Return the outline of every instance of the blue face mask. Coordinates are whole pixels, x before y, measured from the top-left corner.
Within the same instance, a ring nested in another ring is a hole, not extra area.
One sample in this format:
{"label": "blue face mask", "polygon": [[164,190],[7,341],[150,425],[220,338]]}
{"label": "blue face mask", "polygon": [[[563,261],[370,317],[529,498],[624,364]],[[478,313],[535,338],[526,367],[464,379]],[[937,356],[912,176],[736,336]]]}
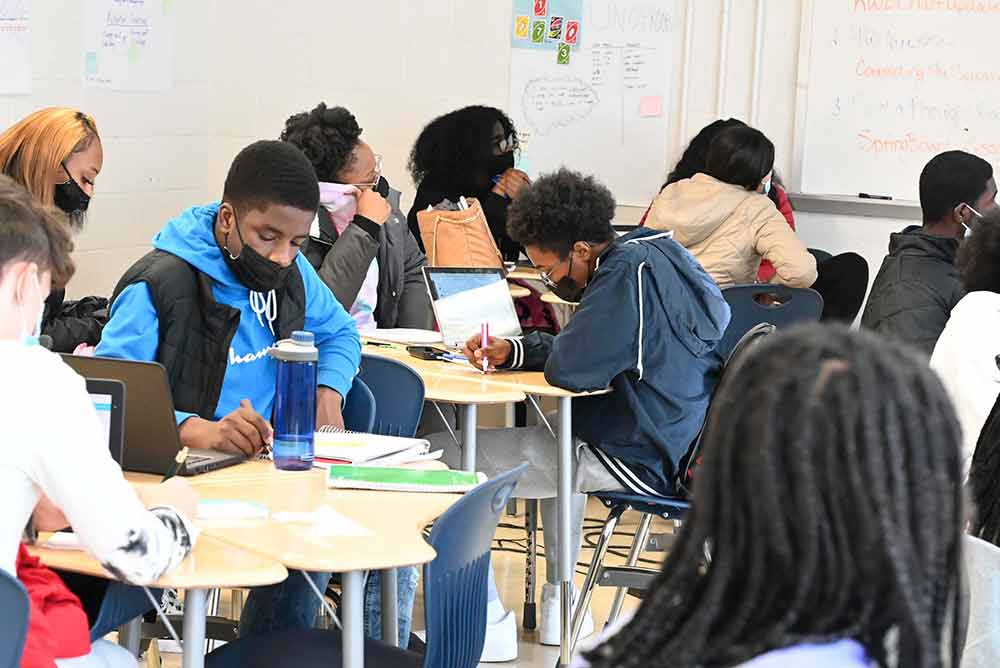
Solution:
{"label": "blue face mask", "polygon": [[32,277],[32,284],[40,305],[33,329],[29,329],[31,326],[31,318],[29,313],[26,318],[23,304],[18,305],[19,314],[21,321],[21,334],[20,338],[23,344],[27,346],[31,346],[38,345],[41,332],[45,304],[42,298],[40,286],[38,279],[37,272]]}
{"label": "blue face mask", "polygon": [[763,184],[763,193],[766,197],[770,193],[772,184],[772,179],[768,178]]}

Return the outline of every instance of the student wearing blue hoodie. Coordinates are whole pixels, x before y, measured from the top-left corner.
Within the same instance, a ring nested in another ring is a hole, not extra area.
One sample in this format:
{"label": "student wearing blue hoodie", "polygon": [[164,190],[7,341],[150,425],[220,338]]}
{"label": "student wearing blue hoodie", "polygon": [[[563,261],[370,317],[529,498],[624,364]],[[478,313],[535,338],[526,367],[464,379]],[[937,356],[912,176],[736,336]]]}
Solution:
{"label": "student wearing blue hoodie", "polygon": [[[320,199],[314,168],[298,148],[280,141],[259,141],[240,151],[228,172],[221,203],[192,207],[171,221],[154,237],[153,250],[134,264],[125,274],[114,291],[110,319],[95,353],[100,356],[157,361],[165,366],[170,382],[182,444],[196,448],[213,448],[253,456],[272,441],[271,417],[277,364],[267,353],[276,341],[302,329],[312,332],[319,350],[317,405],[317,423],[343,426],[341,408],[360,362],[360,340],[354,323],[299,250],[305,243]],[[300,574],[292,573],[284,583],[252,591],[241,620],[241,635],[312,625],[320,603]],[[322,591],[331,575],[311,573]]]}
{"label": "student wearing blue hoodie", "polygon": [[[617,238],[612,223],[616,206],[609,190],[592,179],[564,169],[538,179],[511,207],[507,224],[510,237],[521,244],[549,287],[562,299],[580,303],[574,317],[558,336],[535,332],[518,339],[492,338],[484,344],[477,335],[466,344],[466,355],[477,367],[485,356],[493,368],[544,370],[547,382],[576,392],[612,388],[612,393],[573,400],[573,433],[581,443],[576,484],[579,492],[624,488],[642,494],[672,494],[679,464],[698,434],[724,361],[715,349],[731,317],[718,286],[691,255],[667,234],[643,228]],[[556,545],[557,443],[545,426],[508,430],[486,430],[478,436],[478,467],[491,475],[528,459],[533,465],[520,480],[517,494],[540,499],[546,545]],[[539,630],[542,644],[558,644],[560,599],[556,579],[559,570],[554,549],[546,551],[548,582],[544,585]],[[586,498],[580,493],[574,501],[574,543],[578,551]],[[509,617],[496,597],[491,602],[489,622],[497,627]],[[502,657],[502,631],[487,634],[487,649]],[[447,435],[434,441],[445,447],[448,461],[460,460]]]}

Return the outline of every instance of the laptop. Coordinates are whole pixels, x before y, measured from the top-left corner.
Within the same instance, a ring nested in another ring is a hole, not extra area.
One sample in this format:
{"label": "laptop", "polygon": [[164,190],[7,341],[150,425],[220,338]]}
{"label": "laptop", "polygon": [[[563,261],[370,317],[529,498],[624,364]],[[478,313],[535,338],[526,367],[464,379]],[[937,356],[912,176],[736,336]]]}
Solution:
{"label": "laptop", "polygon": [[461,349],[471,336],[480,332],[482,323],[488,323],[491,336],[514,337],[522,334],[517,314],[503,270],[498,268],[453,268],[424,266],[423,273],[435,317],[444,342],[447,347]]}
{"label": "laptop", "polygon": [[106,379],[86,379],[86,387],[103,428],[103,432],[112,457],[118,464],[122,464],[124,440],[124,421],[125,385],[121,381]]}
{"label": "laptop", "polygon": [[[129,410],[123,410],[123,448],[119,462],[123,470],[161,475],[167,472],[181,447],[167,376],[164,367],[157,363],[61,354],[65,363],[90,382],[95,382],[99,379],[111,379],[122,384],[128,397]],[[233,465],[246,460],[245,456],[211,450],[191,449],[180,475],[190,476]]]}

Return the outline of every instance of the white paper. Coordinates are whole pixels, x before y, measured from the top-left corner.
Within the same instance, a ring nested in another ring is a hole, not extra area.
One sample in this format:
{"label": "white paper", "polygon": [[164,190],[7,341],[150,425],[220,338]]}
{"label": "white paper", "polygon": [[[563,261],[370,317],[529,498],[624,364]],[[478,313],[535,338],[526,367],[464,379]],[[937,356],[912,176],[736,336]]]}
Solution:
{"label": "white paper", "polygon": [[126,91],[162,91],[171,88],[173,80],[174,21],[173,0],[87,0],[84,24],[84,49],[83,58],[84,82],[87,87]]}
{"label": "white paper", "polygon": [[521,329],[510,294],[508,283],[504,280],[499,280],[493,283],[465,291],[437,300],[434,304],[435,314],[446,344],[450,346],[461,346],[472,336],[480,332],[483,323],[488,323],[490,336],[521,336]]}
{"label": "white paper", "polygon": [[370,536],[373,532],[327,505],[323,505],[310,512],[280,512],[272,514],[272,519],[278,522],[287,523],[301,523],[311,525],[310,531],[314,534],[321,537],[334,536]]}
{"label": "white paper", "polygon": [[376,329],[362,332],[363,337],[369,339],[405,345],[430,345],[442,343],[442,337],[440,332],[429,330],[417,329],[397,328],[395,329]]}
{"label": "white paper", "polygon": [[30,0],[0,0],[0,64],[0,94],[26,94],[31,91],[30,44]]}
{"label": "white paper", "polygon": [[203,500],[198,502],[198,510],[197,519],[201,521],[215,523],[240,520],[267,519],[269,515],[269,510],[265,505],[252,502],[229,500]]}

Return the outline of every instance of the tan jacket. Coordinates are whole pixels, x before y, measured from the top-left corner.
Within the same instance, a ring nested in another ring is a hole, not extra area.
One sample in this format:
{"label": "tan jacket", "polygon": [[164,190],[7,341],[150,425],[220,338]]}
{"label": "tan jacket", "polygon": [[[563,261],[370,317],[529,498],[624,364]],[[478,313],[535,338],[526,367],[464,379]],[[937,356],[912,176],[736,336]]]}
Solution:
{"label": "tan jacket", "polygon": [[654,200],[646,225],[655,229],[673,231],[675,240],[691,253],[721,288],[755,282],[761,259],[767,259],[774,265],[776,272],[774,282],[794,287],[810,287],[817,278],[816,262],[782,215],[766,196],[725,183],[699,172],[693,177],[668,185]]}

